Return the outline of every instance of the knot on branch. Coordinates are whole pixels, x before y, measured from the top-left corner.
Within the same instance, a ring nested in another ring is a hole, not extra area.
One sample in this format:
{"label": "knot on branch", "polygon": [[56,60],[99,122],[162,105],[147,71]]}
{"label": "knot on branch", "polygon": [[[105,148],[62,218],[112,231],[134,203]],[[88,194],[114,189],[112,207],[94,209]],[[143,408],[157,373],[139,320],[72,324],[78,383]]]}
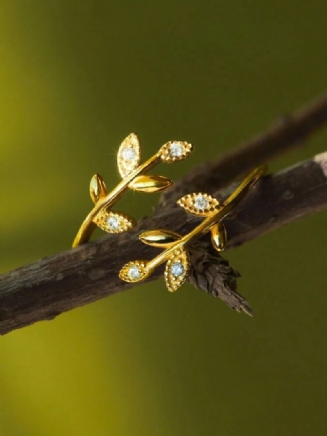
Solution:
{"label": "knot on branch", "polygon": [[188,280],[192,284],[199,289],[203,290],[215,297],[218,297],[226,303],[231,308],[239,312],[242,311],[253,317],[253,312],[249,304],[241,295],[236,292],[237,287],[237,283],[236,279],[241,276],[239,272],[235,270],[230,266],[228,261],[220,256],[217,251],[213,250],[211,244],[202,242],[194,243],[190,249],[191,261],[193,268]]}

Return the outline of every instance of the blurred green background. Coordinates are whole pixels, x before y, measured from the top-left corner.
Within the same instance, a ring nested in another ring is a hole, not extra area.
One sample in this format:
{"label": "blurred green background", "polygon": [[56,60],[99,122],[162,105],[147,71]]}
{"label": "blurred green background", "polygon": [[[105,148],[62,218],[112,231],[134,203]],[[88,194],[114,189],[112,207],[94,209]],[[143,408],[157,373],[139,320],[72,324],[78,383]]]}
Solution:
{"label": "blurred green background", "polygon": [[[293,0],[142,1],[2,0],[0,4],[0,166],[1,198],[0,273],[69,248],[76,231],[92,204],[88,194],[89,179],[96,171],[104,176],[109,188],[119,181],[115,159],[119,143],[133,130],[141,136],[145,158],[170,139],[184,139],[196,145],[196,154],[184,163],[162,167],[161,173],[176,179],[198,163],[211,159],[265,128],[274,120],[325,91],[327,80],[327,1],[302,2]],[[326,213],[319,214],[226,253],[233,266],[243,273],[238,286],[254,308],[255,318],[233,312],[219,301],[187,285],[173,295],[167,292],[162,280],[143,286],[8,335],[0,338],[0,436],[105,436],[147,436],[326,435],[327,425],[325,417],[327,393],[326,307]],[[316,136],[303,148],[271,165],[273,171],[327,149],[327,131]],[[121,209],[138,217],[150,212],[158,197],[137,194],[122,199]]]}

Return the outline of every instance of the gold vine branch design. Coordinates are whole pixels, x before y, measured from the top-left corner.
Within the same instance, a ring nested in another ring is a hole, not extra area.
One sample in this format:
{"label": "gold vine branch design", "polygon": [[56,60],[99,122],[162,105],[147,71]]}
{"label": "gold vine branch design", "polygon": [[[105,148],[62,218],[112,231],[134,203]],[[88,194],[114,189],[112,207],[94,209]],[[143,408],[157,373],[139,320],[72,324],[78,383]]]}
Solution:
{"label": "gold vine branch design", "polygon": [[117,202],[128,188],[137,191],[149,193],[153,193],[166,190],[173,182],[164,176],[156,175],[144,175],[161,162],[167,163],[171,163],[183,160],[189,156],[193,150],[193,146],[185,141],[170,141],[164,144],[157,153],[141,165],[141,146],[139,138],[135,133],[131,133],[120,145],[117,156],[117,163],[119,172],[123,180],[118,184],[114,190],[108,193],[105,183],[102,177],[97,174],[92,177],[90,184],[90,194],[95,205],[82,224],[77,234],[73,243],[73,247],[77,247],[89,240],[96,226],[109,233],[121,233],[130,229],[135,226],[136,222],[134,218],[124,213],[111,210],[112,206]]}
{"label": "gold vine branch design", "polygon": [[190,271],[191,266],[190,259],[190,255],[186,245],[210,231],[212,244],[217,251],[222,251],[225,246],[227,238],[225,226],[222,221],[235,207],[243,198],[249,190],[266,171],[266,166],[263,165],[255,169],[244,179],[233,193],[220,205],[216,199],[205,193],[188,194],[177,201],[177,204],[182,207],[185,211],[199,217],[205,217],[205,220],[190,232],[184,236],[182,236],[172,231],[159,229],[145,232],[140,235],[139,238],[144,244],[166,249],[151,261],[143,260],[132,261],[123,266],[118,276],[124,281],[132,283],[144,280],[149,277],[158,266],[167,261],[165,272],[164,274],[166,285],[169,291],[174,292],[184,283]]}

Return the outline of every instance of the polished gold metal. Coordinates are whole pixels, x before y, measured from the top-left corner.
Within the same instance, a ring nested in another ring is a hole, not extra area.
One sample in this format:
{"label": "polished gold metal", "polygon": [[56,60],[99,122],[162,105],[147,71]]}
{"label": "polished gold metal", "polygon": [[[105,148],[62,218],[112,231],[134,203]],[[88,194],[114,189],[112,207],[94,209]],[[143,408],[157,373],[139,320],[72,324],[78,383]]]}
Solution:
{"label": "polished gold metal", "polygon": [[135,219],[121,212],[111,211],[112,206],[117,202],[128,188],[137,191],[149,193],[153,193],[161,191],[169,187],[173,182],[167,178],[159,175],[143,175],[161,162],[170,163],[183,160],[188,157],[193,150],[192,145],[184,141],[171,141],[163,145],[158,152],[144,163],[140,165],[141,159],[141,145],[138,136],[133,132],[123,141],[119,148],[117,156],[117,163],[119,172],[123,180],[118,184],[114,190],[108,193],[105,183],[100,175],[94,175],[91,180],[90,185],[90,195],[95,205],[82,224],[77,234],[73,243],[73,247],[83,244],[89,240],[96,226],[109,233],[119,233],[124,232],[132,228],[136,223]]}
{"label": "polished gold metal", "polygon": [[198,226],[185,236],[166,230],[152,230],[141,234],[139,238],[143,243],[157,247],[166,249],[151,261],[145,260],[139,260],[130,262],[123,266],[119,274],[120,278],[125,281],[132,283],[141,281],[150,276],[156,267],[167,261],[165,272],[165,279],[166,285],[169,291],[174,292],[184,283],[191,268],[189,252],[185,246],[196,239],[211,231],[211,238],[213,246],[217,251],[222,251],[225,247],[227,239],[226,230],[222,221],[236,206],[245,196],[251,188],[266,171],[266,166],[260,166],[252,171],[240,184],[232,194],[221,204],[215,199],[206,193],[188,194],[176,202],[187,212],[200,217],[207,217]]}
{"label": "polished gold metal", "polygon": [[214,248],[218,251],[223,251],[225,247],[227,240],[227,234],[226,229],[223,223],[221,222],[216,223],[211,229],[211,241]]}

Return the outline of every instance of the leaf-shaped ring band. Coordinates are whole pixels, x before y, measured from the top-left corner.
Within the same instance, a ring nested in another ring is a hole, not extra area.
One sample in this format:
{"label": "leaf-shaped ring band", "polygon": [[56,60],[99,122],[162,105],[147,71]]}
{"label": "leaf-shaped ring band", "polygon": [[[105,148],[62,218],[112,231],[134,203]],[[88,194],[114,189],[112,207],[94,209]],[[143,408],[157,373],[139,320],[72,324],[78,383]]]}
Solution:
{"label": "leaf-shaped ring band", "polygon": [[193,149],[192,145],[183,141],[170,141],[163,145],[158,152],[144,163],[140,165],[141,159],[141,146],[138,136],[133,132],[123,141],[119,148],[117,156],[117,163],[119,172],[123,180],[118,184],[114,190],[108,193],[106,186],[101,176],[96,174],[92,177],[90,185],[90,194],[95,205],[82,224],[77,234],[73,243],[74,248],[88,241],[97,226],[109,233],[121,233],[128,230],[133,227],[136,223],[135,219],[121,212],[112,211],[111,208],[121,197],[128,188],[137,191],[152,193],[161,191],[167,188],[171,185],[172,181],[165,177],[158,175],[144,175],[161,162],[170,163],[182,160],[189,156]]}
{"label": "leaf-shaped ring band", "polygon": [[194,215],[205,218],[198,226],[189,233],[183,236],[168,230],[152,230],[141,234],[139,238],[143,243],[157,247],[166,249],[151,261],[143,260],[132,261],[123,266],[119,274],[120,278],[125,281],[131,283],[143,280],[150,276],[156,267],[167,261],[165,273],[165,277],[166,285],[169,291],[176,291],[185,281],[189,273],[191,267],[190,260],[190,256],[186,245],[192,241],[202,236],[210,231],[213,247],[218,251],[222,251],[226,244],[227,237],[225,227],[222,221],[237,205],[245,196],[251,188],[266,171],[266,166],[260,166],[252,171],[239,185],[233,193],[220,205],[216,199],[205,193],[197,193],[186,195],[177,202],[185,211]]}

